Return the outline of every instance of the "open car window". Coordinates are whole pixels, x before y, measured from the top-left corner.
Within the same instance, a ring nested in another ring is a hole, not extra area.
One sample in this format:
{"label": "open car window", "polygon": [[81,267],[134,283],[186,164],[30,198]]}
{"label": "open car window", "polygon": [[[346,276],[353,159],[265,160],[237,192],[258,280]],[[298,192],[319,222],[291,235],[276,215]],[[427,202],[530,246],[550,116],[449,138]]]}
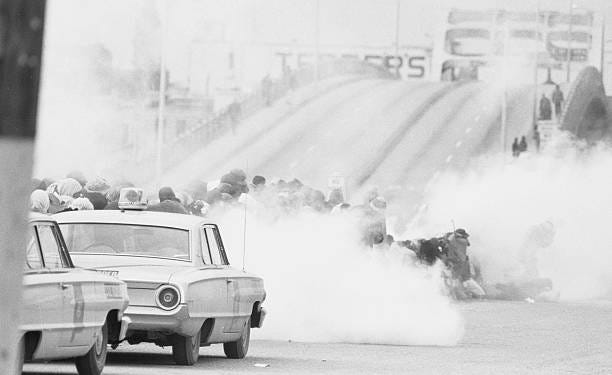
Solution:
{"label": "open car window", "polygon": [[36,234],[34,227],[30,227],[28,231],[28,238],[27,240],[25,268],[26,271],[39,270],[44,268]]}
{"label": "open car window", "polygon": [[52,224],[36,224],[36,231],[38,235],[39,243],[43,258],[45,268],[54,269],[63,268],[68,266],[64,258],[56,233]]}
{"label": "open car window", "polygon": [[227,259],[219,233],[217,228],[213,226],[206,226],[204,229],[210,253],[212,259],[212,263],[216,265],[228,265],[229,263]]}
{"label": "open car window", "polygon": [[187,230],[165,227],[124,224],[91,223],[69,223],[60,224],[69,253],[92,254],[101,254],[115,256],[133,256],[169,258],[190,261],[190,250],[189,234]]}

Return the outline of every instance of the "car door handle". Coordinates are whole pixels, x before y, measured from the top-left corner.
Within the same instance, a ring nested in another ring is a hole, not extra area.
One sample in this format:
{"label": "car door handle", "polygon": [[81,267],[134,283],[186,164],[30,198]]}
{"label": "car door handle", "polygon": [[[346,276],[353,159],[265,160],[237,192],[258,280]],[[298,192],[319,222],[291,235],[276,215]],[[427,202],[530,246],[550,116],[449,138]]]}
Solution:
{"label": "car door handle", "polygon": [[60,283],[60,286],[62,290],[66,290],[70,288],[71,286],[72,288],[72,284],[70,284]]}
{"label": "car door handle", "polygon": [[226,281],[228,284],[233,282],[233,280],[226,280]]}

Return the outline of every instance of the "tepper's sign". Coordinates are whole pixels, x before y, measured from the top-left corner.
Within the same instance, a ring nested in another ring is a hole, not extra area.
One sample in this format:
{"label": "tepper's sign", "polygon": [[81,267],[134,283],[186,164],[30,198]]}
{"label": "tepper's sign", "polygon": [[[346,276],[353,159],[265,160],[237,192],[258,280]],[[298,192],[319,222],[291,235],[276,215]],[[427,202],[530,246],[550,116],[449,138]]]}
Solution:
{"label": "tepper's sign", "polygon": [[[393,73],[397,72],[403,79],[422,79],[426,78],[430,75],[431,49],[418,47],[410,48],[400,48],[397,55],[394,50],[387,48],[352,48],[348,50],[339,46],[337,50],[326,48],[319,55],[321,61],[332,60],[336,58],[353,59],[362,60],[366,62],[386,68]],[[285,71],[286,67],[290,67],[293,69],[299,69],[316,63],[316,54],[312,49],[302,48],[287,48],[276,52],[276,58],[279,59],[281,71]]]}

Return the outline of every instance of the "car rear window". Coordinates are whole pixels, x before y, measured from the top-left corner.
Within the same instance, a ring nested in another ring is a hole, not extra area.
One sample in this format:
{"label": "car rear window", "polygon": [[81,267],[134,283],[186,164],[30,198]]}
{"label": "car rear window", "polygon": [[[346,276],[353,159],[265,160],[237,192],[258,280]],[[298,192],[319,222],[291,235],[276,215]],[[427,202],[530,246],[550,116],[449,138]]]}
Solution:
{"label": "car rear window", "polygon": [[180,260],[190,260],[189,243],[189,231],[181,229],[164,227],[139,225],[96,223],[67,223],[60,225],[67,246],[70,253],[101,254],[123,256],[138,256],[172,258]]}

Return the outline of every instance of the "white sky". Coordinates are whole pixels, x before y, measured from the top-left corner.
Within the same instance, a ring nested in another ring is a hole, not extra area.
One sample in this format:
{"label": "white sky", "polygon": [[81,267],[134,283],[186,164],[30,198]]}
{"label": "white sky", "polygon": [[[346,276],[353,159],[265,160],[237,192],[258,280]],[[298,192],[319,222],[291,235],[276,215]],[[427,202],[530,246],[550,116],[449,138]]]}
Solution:
{"label": "white sky", "polygon": [[[231,39],[248,42],[313,43],[315,39],[315,18],[316,0],[168,0],[168,63],[171,70],[185,70],[185,61],[195,37],[211,39]],[[155,18],[155,9],[161,9],[161,0],[116,0],[112,1],[94,0],[50,0],[48,4],[47,23],[47,44],[51,50],[61,43],[65,46],[101,43],[113,53],[113,64],[118,67],[130,67],[134,60],[134,36],[137,29],[153,29],[142,37],[155,48],[159,41],[159,32]],[[396,0],[320,0],[320,39],[322,44],[379,45],[392,45],[394,40]],[[441,22],[448,8],[477,9],[501,8],[523,10],[536,10],[538,0],[400,0],[400,44],[427,44],[428,37]],[[607,0],[572,0],[576,7],[585,7],[599,12],[605,5],[607,14],[612,8]],[[569,0],[539,0],[541,9],[559,10],[566,11],[569,6]],[[608,28],[612,28],[612,16],[608,16]]]}

